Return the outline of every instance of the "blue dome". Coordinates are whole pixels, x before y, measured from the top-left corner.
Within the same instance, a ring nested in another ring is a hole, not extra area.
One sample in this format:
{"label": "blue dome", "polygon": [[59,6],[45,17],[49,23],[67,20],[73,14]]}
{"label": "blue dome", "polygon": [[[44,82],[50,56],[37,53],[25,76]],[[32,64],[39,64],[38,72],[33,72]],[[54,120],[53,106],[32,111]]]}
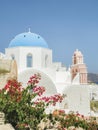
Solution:
{"label": "blue dome", "polygon": [[41,36],[34,33],[28,32],[24,32],[26,33],[22,33],[18,35],[10,42],[9,47],[9,48],[14,47],[27,46],[37,47],[41,47],[48,48],[48,46],[46,42]]}

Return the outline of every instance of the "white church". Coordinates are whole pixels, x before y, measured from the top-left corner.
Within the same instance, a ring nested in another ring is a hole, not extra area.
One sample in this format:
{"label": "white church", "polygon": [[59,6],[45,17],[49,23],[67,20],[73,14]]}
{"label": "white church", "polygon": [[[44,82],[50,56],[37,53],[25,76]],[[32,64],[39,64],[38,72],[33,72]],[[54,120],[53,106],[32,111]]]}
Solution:
{"label": "white church", "polygon": [[41,76],[41,80],[39,84],[40,85],[44,86],[46,89],[46,95],[52,95],[58,93],[65,94],[66,96],[61,106],[59,106],[63,109],[67,109],[75,111],[78,111],[83,114],[87,115],[90,111],[90,92],[92,91],[90,86],[88,85],[87,80],[87,68],[83,60],[83,56],[81,52],[77,49],[74,53],[72,57],[72,65],[68,68],[64,67],[61,62],[53,62],[52,57],[52,51],[48,46],[47,42],[39,35],[34,33],[31,33],[29,29],[29,32],[25,32],[17,35],[14,39],[12,39],[9,45],[5,50],[5,56],[7,59],[11,59],[16,61],[17,65],[18,75],[18,80],[23,83],[24,88],[25,87],[29,78],[34,74],[39,72]]}

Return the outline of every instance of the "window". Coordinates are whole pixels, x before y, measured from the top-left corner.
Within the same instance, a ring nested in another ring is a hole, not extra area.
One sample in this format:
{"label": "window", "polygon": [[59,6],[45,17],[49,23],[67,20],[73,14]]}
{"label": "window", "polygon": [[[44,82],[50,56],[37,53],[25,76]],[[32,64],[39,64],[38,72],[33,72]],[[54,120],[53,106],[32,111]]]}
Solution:
{"label": "window", "polygon": [[77,60],[75,55],[74,58],[74,64],[77,64]]}
{"label": "window", "polygon": [[15,57],[12,53],[11,58],[13,60],[15,60]]}
{"label": "window", "polygon": [[32,58],[32,54],[28,54],[27,57],[27,67],[32,67],[32,61],[33,63]]}
{"label": "window", "polygon": [[45,67],[49,66],[48,65],[48,55],[46,55],[45,58]]}

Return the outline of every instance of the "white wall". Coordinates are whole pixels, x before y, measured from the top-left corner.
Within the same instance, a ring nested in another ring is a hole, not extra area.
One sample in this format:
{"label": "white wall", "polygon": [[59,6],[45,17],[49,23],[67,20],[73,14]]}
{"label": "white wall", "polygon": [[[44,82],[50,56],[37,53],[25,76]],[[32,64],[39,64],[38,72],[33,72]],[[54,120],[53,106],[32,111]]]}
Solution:
{"label": "white wall", "polygon": [[14,55],[15,57],[16,63],[17,61],[18,70],[19,72],[27,68],[26,64],[26,60],[27,54],[32,54],[33,58],[33,66],[31,67],[36,68],[42,68],[44,67],[45,69],[45,57],[47,54],[48,58],[47,67],[50,66],[51,66],[52,62],[52,50],[46,48],[36,47],[15,47],[11,48],[6,48],[5,53],[8,58],[12,56],[10,55]]}
{"label": "white wall", "polygon": [[68,71],[64,70],[66,71],[56,71],[56,82],[59,83],[66,83],[64,84],[68,83],[71,83],[71,75]]}
{"label": "white wall", "polygon": [[90,113],[90,101],[89,86],[87,85],[72,85],[72,87],[71,85],[67,91],[68,103],[68,109],[69,109],[76,112],[77,111],[82,114],[85,115],[89,115]]}

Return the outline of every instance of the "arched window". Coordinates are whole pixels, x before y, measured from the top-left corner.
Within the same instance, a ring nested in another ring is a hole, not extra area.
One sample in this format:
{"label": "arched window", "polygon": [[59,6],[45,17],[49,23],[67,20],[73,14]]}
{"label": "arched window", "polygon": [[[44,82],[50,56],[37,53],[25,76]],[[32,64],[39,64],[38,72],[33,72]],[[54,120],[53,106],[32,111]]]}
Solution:
{"label": "arched window", "polygon": [[74,57],[74,64],[77,64],[77,60],[75,54]]}
{"label": "arched window", "polygon": [[48,55],[46,55],[45,58],[45,67],[49,66],[48,65]]}
{"label": "arched window", "polygon": [[15,57],[12,53],[11,58],[13,60],[15,60]]}
{"label": "arched window", "polygon": [[28,54],[27,57],[27,67],[32,67],[33,57],[32,59],[32,54]]}

